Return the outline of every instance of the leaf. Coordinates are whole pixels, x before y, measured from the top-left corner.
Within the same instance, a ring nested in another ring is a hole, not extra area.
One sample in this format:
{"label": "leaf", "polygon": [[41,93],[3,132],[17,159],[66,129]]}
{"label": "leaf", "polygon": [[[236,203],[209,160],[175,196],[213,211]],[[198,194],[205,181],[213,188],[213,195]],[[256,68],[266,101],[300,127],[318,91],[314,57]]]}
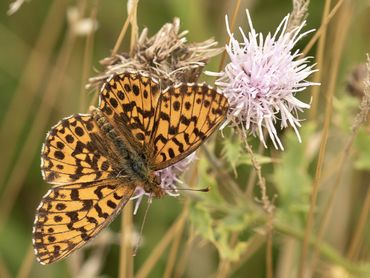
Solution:
{"label": "leaf", "polygon": [[233,261],[237,261],[242,253],[245,251],[248,246],[248,240],[239,240],[235,245],[231,245],[231,239],[234,233],[248,230],[252,231],[253,228],[252,223],[257,223],[255,214],[244,209],[235,207],[231,209],[225,215],[223,211],[220,216],[216,217],[213,215],[220,215],[217,213],[212,214],[209,208],[205,206],[204,202],[191,203],[189,218],[198,234],[213,244],[217,249],[221,258]]}
{"label": "leaf", "polygon": [[223,159],[225,159],[228,165],[230,165],[232,170],[233,170],[235,176],[237,176],[236,166],[240,165],[240,157],[242,153],[242,146],[240,142],[241,141],[236,141],[236,136],[231,135],[227,137],[224,137],[223,144],[222,152],[221,152]]}
{"label": "leaf", "polygon": [[273,176],[278,192],[278,201],[279,205],[278,212],[279,216],[293,224],[298,221],[303,219],[304,214],[307,212],[309,205],[309,196],[312,180],[308,171],[310,163],[314,154],[317,150],[313,152],[310,149],[310,138],[314,138],[314,126],[308,123],[300,130],[303,143],[299,143],[294,132],[288,133],[285,139],[286,143],[286,149],[281,156],[281,162],[276,165]]}
{"label": "leaf", "polygon": [[248,242],[246,241],[237,241],[237,242],[234,247],[230,245],[230,234],[226,232],[223,232],[218,235],[218,240],[214,242],[215,245],[218,250],[219,254],[222,259],[226,259],[230,261],[238,261],[240,257],[241,254],[246,250],[248,246]]}
{"label": "leaf", "polygon": [[[226,160],[227,164],[231,166],[235,176],[237,176],[237,172],[236,168],[241,165],[252,165],[251,159],[249,154],[245,150],[243,146],[243,142],[239,140],[235,140],[235,136],[229,136],[224,138],[223,143],[223,148],[221,153],[224,160]],[[272,157],[263,156],[255,153],[255,158],[260,165],[270,163],[272,163]]]}
{"label": "leaf", "polygon": [[215,238],[212,227],[212,220],[208,211],[200,204],[202,203],[196,203],[192,202],[190,206],[189,214],[190,220],[194,226],[197,232],[203,237],[213,242],[214,242]]}
{"label": "leaf", "polygon": [[201,197],[208,202],[209,202],[216,205],[225,202],[224,198],[223,198],[218,189],[217,182],[215,175],[209,173],[212,173],[212,168],[208,160],[206,159],[200,159],[198,163],[199,179],[198,185],[201,187],[208,187],[211,189],[207,193],[202,195]]}

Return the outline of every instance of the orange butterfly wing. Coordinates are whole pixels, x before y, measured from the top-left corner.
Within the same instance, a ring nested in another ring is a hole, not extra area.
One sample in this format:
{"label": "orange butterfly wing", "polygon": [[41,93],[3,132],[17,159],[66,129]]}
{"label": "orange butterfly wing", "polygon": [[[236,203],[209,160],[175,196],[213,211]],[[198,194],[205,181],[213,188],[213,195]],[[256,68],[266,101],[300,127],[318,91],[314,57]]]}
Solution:
{"label": "orange butterfly wing", "polygon": [[163,169],[181,160],[196,150],[217,128],[225,119],[228,108],[228,100],[214,89],[204,84],[196,84],[192,85],[182,84],[181,85],[169,87],[161,96],[156,112],[154,130],[151,139],[152,161],[155,170]]}
{"label": "orange butterfly wing", "polygon": [[[163,169],[181,160],[197,149],[216,129],[225,118],[228,107],[227,99],[207,85],[193,85],[185,84],[170,87],[162,94],[156,80],[140,74],[125,73],[113,77],[104,84],[100,97],[99,108],[103,117],[97,120],[92,114],[71,116],[62,120],[49,132],[42,150],[41,168],[44,179],[48,182],[56,185],[43,198],[37,210],[34,227],[33,240],[36,256],[41,263],[46,264],[54,262],[65,257],[85,244],[111,222],[134,193],[135,187],[124,178],[117,177],[121,172],[122,163],[128,163],[132,160],[145,158],[154,170]],[[117,151],[116,137],[107,136],[102,130],[105,123],[109,123],[127,145],[127,150],[134,149],[139,157],[130,157],[123,159]]]}
{"label": "orange butterfly wing", "polygon": [[66,257],[75,250],[85,245],[90,239],[94,237],[113,220],[131,197],[135,189],[133,186],[122,185],[122,181],[115,179],[107,179],[107,180],[84,183],[78,183],[53,187],[43,198],[37,210],[34,226],[33,235],[33,243],[36,256],[39,262],[43,264],[49,264]]}
{"label": "orange butterfly wing", "polygon": [[65,118],[53,127],[47,135],[41,154],[41,170],[44,180],[52,184],[66,184],[76,182],[88,182],[98,180],[102,180],[116,175],[112,167],[111,163],[107,158],[112,151],[112,149],[109,144],[101,143],[106,141],[104,136],[93,119],[92,115],[88,114],[84,115],[79,114]]}

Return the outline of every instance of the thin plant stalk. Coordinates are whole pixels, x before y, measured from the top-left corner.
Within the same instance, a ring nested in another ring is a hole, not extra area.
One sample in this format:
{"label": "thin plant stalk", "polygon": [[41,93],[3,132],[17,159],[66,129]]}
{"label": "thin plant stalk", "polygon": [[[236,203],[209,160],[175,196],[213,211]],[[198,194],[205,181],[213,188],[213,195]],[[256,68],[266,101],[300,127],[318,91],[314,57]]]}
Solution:
{"label": "thin plant stalk", "polygon": [[218,278],[225,278],[229,276],[229,273],[231,269],[231,262],[227,260],[221,260],[219,264],[217,272],[215,277]]}
{"label": "thin plant stalk", "polygon": [[4,261],[2,256],[0,254],[0,277],[7,278],[11,278],[10,273]]}
{"label": "thin plant stalk", "polygon": [[[319,227],[318,236],[318,240],[322,240],[323,237],[328,226],[336,194],[341,183],[344,170],[345,161],[349,158],[350,154],[350,150],[353,144],[355,138],[358,132],[355,133],[354,132],[346,145],[342,154],[338,161],[338,165],[339,165],[337,173],[333,183],[334,185],[331,191],[330,191],[328,200],[325,205],[325,207],[322,214],[322,218]],[[315,266],[318,258],[318,251],[319,250],[315,249],[313,255],[313,266]]]}
{"label": "thin plant stalk", "polygon": [[183,225],[184,221],[185,222],[188,215],[186,211],[184,210],[177,220],[168,230],[161,240],[153,250],[150,255],[146,260],[139,270],[135,276],[135,278],[143,278],[147,277],[161,256],[168,246],[173,240],[176,234],[177,227]]}
{"label": "thin plant stalk", "polygon": [[[9,168],[17,146],[18,139],[28,116],[32,105],[19,105],[23,103],[32,103],[37,93],[45,80],[45,73],[51,59],[52,51],[57,41],[63,26],[64,14],[60,11],[65,9],[66,1],[53,1],[49,9],[48,14],[43,24],[39,35],[27,61],[18,86],[14,93],[14,95],[4,116],[0,131],[1,160],[0,173],[0,184],[3,184],[6,178],[6,173],[9,172]],[[14,122],[14,115],[17,115],[17,120]],[[38,74],[34,75],[36,71]]]}
{"label": "thin plant stalk", "polygon": [[130,16],[128,16],[125,21],[123,25],[117,40],[113,49],[111,55],[112,56],[116,55],[121,45],[127,31],[130,21]]}
{"label": "thin plant stalk", "polygon": [[310,40],[305,47],[302,52],[302,56],[307,56],[308,52],[312,49],[313,46],[322,35],[323,31],[326,30],[327,26],[330,22],[331,20],[336,14],[343,3],[344,0],[339,0],[335,6],[333,8],[329,14],[326,19],[321,25],[314,35]]}
{"label": "thin plant stalk", "polygon": [[88,0],[81,0],[76,2],[77,6],[77,7],[80,12],[80,13],[83,17],[86,9],[87,1]]}
{"label": "thin plant stalk", "polygon": [[[320,83],[322,78],[322,74],[324,66],[324,54],[326,39],[326,37],[328,25],[324,25],[321,35],[318,42],[318,46],[316,52],[316,61],[317,65],[316,67],[321,70],[319,70],[314,73],[313,80],[314,83]],[[311,108],[309,112],[310,118],[312,119],[316,118],[318,102],[319,96],[320,86],[313,86],[311,90],[312,101]],[[322,22],[326,22],[325,21],[328,17],[330,11],[331,1],[332,0],[327,0],[325,1],[324,10],[322,16]]]}
{"label": "thin plant stalk", "polygon": [[[249,176],[245,189],[245,195],[251,199],[252,199],[254,189],[257,177],[257,173],[255,169],[253,167]],[[260,155],[262,154],[264,149],[264,145],[260,142],[259,144],[257,153]],[[266,129],[264,132],[264,137],[266,137],[267,131]]]}
{"label": "thin plant stalk", "polygon": [[[168,260],[165,271],[165,276],[171,277],[170,276],[174,270],[174,275],[175,277],[179,277],[183,276],[179,273],[184,273],[186,261],[190,251],[191,247],[190,241],[193,239],[195,233],[193,228],[191,234],[191,235],[183,253],[179,258],[180,262],[177,265],[177,269],[173,270],[175,268],[177,255],[180,245],[180,243],[185,225],[184,221],[181,226],[178,227],[177,235],[174,239],[170,252],[168,256]],[[199,161],[195,160],[193,165],[191,169],[192,171],[189,179],[187,183],[191,188],[194,187],[197,181],[198,173],[197,169]],[[189,199],[187,198],[183,206],[183,210],[187,215],[189,212]]]}
{"label": "thin plant stalk", "polygon": [[33,246],[30,244],[28,248],[25,256],[22,263],[18,273],[16,277],[19,278],[25,278],[29,277],[29,275],[32,269],[33,263],[35,261],[34,258]]}
{"label": "thin plant stalk", "polygon": [[183,251],[182,250],[182,254],[179,257],[179,261],[176,268],[174,273],[174,277],[177,278],[184,277],[184,274],[186,267],[187,262],[190,254],[193,247],[194,240],[195,236],[195,231],[193,226],[192,228],[188,229],[190,230],[188,238]]}
{"label": "thin plant stalk", "polygon": [[58,92],[64,78],[68,64],[70,60],[76,37],[74,33],[70,31],[68,31],[63,43],[56,63],[43,95],[40,106],[37,112],[32,126],[24,144],[21,149],[20,154],[11,172],[9,180],[6,184],[4,192],[0,202],[0,232],[6,222],[6,221],[18,195],[23,185],[29,169],[31,167],[34,156],[38,149],[38,143],[43,135],[48,121],[48,115],[50,114],[58,96]]}
{"label": "thin plant stalk", "polygon": [[[329,244],[324,241],[319,241],[314,235],[309,238],[308,244],[311,246],[317,247],[320,252],[320,254],[333,264],[342,267],[353,274],[362,272],[368,270],[368,265],[355,264],[348,260],[344,257],[336,250]],[[289,236],[298,240],[304,240],[305,235],[303,231],[297,230],[286,224],[275,222],[274,225],[274,230],[279,233]],[[355,277],[361,277],[360,275]],[[300,278],[301,276],[296,275]]]}
{"label": "thin plant stalk", "polygon": [[240,197],[241,196],[243,196],[243,192],[235,181],[229,174],[225,169],[222,162],[205,146],[202,146],[202,150],[204,150],[205,155],[208,160],[214,167],[214,172],[219,179],[223,181],[227,181],[228,186],[224,188],[226,189],[231,193],[234,198],[235,202],[241,202]]}
{"label": "thin plant stalk", "polygon": [[268,221],[268,225],[271,225],[268,228],[266,236],[267,237],[266,244],[266,254],[267,274],[267,278],[273,278],[273,234],[272,227],[273,215],[270,214],[269,216],[270,220]]}
{"label": "thin plant stalk", "polygon": [[366,223],[369,218],[370,206],[370,184],[369,184],[364,204],[362,208],[358,222],[356,226],[354,234],[351,240],[347,254],[347,258],[354,260],[356,256],[359,252],[361,247],[361,241],[363,237],[365,227]]}
{"label": "thin plant stalk", "polygon": [[[183,230],[185,225],[185,221],[183,221],[177,226],[177,230],[175,231],[175,235],[168,257],[166,267],[165,266],[164,278],[168,278],[172,277],[173,270],[175,265],[179,248],[183,233]],[[188,200],[182,209],[186,211],[185,213],[188,214],[188,202],[189,204]]]}
{"label": "thin plant stalk", "polygon": [[257,179],[261,192],[261,201],[264,209],[266,213],[271,214],[274,212],[274,206],[268,197],[267,192],[266,182],[262,174],[261,170],[261,166],[258,161],[257,161],[253,152],[250,145],[249,145],[247,141],[245,144],[245,148],[251,159],[251,162],[253,167],[257,174]]}
{"label": "thin plant stalk", "polygon": [[326,102],[324,120],[323,131],[321,139],[315,175],[312,187],[309,210],[306,223],[304,239],[300,257],[298,277],[304,277],[305,264],[307,260],[308,244],[312,233],[314,221],[314,213],[316,206],[318,193],[321,183],[321,176],[325,155],[329,132],[333,109],[333,96],[334,98],[336,84],[340,61],[341,55],[343,48],[346,31],[350,20],[346,20],[346,16],[343,11],[341,11],[343,16],[337,21],[342,25],[336,27],[336,35],[333,44],[333,50],[331,58],[332,63],[331,66],[331,75],[329,76],[329,80],[326,98]]}
{"label": "thin plant stalk", "polygon": [[[129,277],[127,278],[132,278],[134,274],[133,245],[133,207],[132,202],[129,202],[124,210],[122,214],[121,221],[121,234],[120,259],[119,268],[120,278]],[[128,0],[128,19],[131,24],[131,30],[130,53],[132,54],[136,45],[137,41],[138,40],[133,37],[137,36],[138,31],[137,20],[137,10],[138,0]],[[127,26],[125,29],[126,20],[112,53],[112,56],[117,52],[120,46],[124,36],[127,30]]]}
{"label": "thin plant stalk", "polygon": [[262,235],[256,234],[249,240],[248,247],[245,252],[241,255],[239,260],[234,264],[231,267],[231,271],[230,269],[229,275],[231,275],[246,263],[263,245],[266,241],[266,237]]}
{"label": "thin plant stalk", "polygon": [[290,277],[294,277],[293,273],[294,273],[295,268],[296,264],[296,257],[295,255],[298,248],[299,244],[298,240],[289,236],[284,236],[281,240],[279,246],[279,253],[277,261],[277,265],[275,273],[275,277],[279,278]]}
{"label": "thin plant stalk", "polygon": [[[88,78],[91,67],[93,52],[95,29],[88,34],[86,38],[85,45],[83,60],[83,66],[81,82],[80,97],[80,101],[79,110],[82,111],[86,109],[87,107],[87,99],[85,85]],[[96,2],[91,11],[90,16],[90,17],[94,23],[95,22],[97,15],[99,0],[96,0]]]}
{"label": "thin plant stalk", "polygon": [[129,11],[131,24],[131,30],[130,49],[130,53],[132,56],[136,48],[139,34],[138,35],[139,31],[137,21],[137,9],[139,0],[130,0],[128,1],[131,5],[131,11]]}
{"label": "thin plant stalk", "polygon": [[133,213],[133,202],[128,202],[125,207],[122,214],[121,235],[120,246],[121,246],[120,250],[119,277],[122,278],[130,278],[134,277],[133,274],[133,252],[132,243],[134,239],[133,236],[133,221],[132,217]]}
{"label": "thin plant stalk", "polygon": [[[247,185],[245,190],[244,195],[252,197],[253,193],[254,184],[255,184],[257,177],[257,172],[255,168],[253,168],[250,175],[248,179]],[[223,277],[230,271],[231,267],[231,263],[229,262],[224,261],[220,267],[218,273],[219,277]],[[239,232],[234,232],[231,236],[230,242],[230,246],[234,246],[236,245],[238,240]],[[259,154],[263,152],[263,146],[262,142],[259,146],[258,152]]]}
{"label": "thin plant stalk", "polygon": [[[219,263],[217,274],[217,278],[225,277],[229,271],[230,270],[231,262],[223,260]],[[230,31],[234,33],[236,19],[240,8],[241,1],[237,0],[235,6],[232,17],[230,27]],[[224,50],[222,54],[219,66],[219,72],[223,70],[226,59],[226,51]],[[238,233],[234,233],[231,237],[231,239],[230,244],[235,245],[238,239]],[[226,43],[227,45],[230,41],[230,37],[228,37]],[[236,192],[239,191],[239,188],[237,185],[234,187],[238,189]],[[217,173],[219,173],[218,170]]]}
{"label": "thin plant stalk", "polygon": [[[232,17],[230,27],[232,33],[235,28],[235,24],[237,16],[238,13],[240,8],[241,0],[236,0],[236,2]],[[222,54],[219,66],[219,72],[223,70],[226,58],[226,54],[227,54],[225,50],[222,53]],[[226,44],[227,44],[230,42],[230,38],[228,38]]]}
{"label": "thin plant stalk", "polygon": [[245,147],[247,151],[250,156],[253,168],[256,173],[257,177],[258,184],[261,192],[261,202],[265,211],[268,215],[266,226],[266,232],[267,239],[266,249],[267,247],[266,253],[267,278],[272,278],[273,276],[272,248],[273,246],[272,242],[273,222],[275,208],[273,204],[269,199],[267,194],[267,190],[266,183],[261,171],[261,167],[254,155],[250,145],[246,141]]}

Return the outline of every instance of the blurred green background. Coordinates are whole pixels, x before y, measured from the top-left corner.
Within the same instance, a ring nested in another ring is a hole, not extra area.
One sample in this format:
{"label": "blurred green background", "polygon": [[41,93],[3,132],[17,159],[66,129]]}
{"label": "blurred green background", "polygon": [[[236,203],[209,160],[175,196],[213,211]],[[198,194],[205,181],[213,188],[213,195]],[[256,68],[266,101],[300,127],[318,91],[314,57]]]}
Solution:
{"label": "blurred green background", "polygon": [[[41,178],[39,153],[46,133],[61,118],[77,112],[86,112],[88,107],[80,104],[83,87],[86,82],[84,68],[86,36],[71,37],[68,32],[67,10],[75,6],[84,11],[84,17],[88,17],[95,1],[50,1],[32,0],[27,2],[12,16],[6,15],[10,1],[0,1],[0,123],[1,127],[0,164],[0,277],[71,277],[75,273],[72,266],[65,261],[48,266],[41,266],[33,259],[31,247],[32,226],[35,210],[41,198],[49,187]],[[267,165],[264,174],[273,193],[277,194],[278,216],[282,216],[284,223],[294,222],[298,214],[300,220],[304,219],[299,208],[286,213],[283,202],[298,201],[307,205],[302,212],[307,213],[309,187],[295,192],[301,184],[293,184],[289,187],[279,187],[279,181],[290,180],[296,175],[310,185],[315,171],[318,143],[324,115],[325,91],[334,59],[331,55],[337,23],[335,16],[330,24],[322,71],[322,88],[320,94],[317,119],[302,123],[308,127],[303,132],[304,144],[295,149],[296,139],[289,133],[283,140],[285,146],[291,143],[284,154],[270,150],[265,151],[265,155],[296,167],[294,174],[283,177],[288,173],[289,165],[282,168]],[[344,148],[359,100],[350,96],[345,89],[348,77],[355,66],[366,61],[365,53],[370,50],[370,14],[369,1],[343,1],[352,9],[348,12],[349,30],[341,53],[334,103],[334,111],[326,164],[335,164],[335,154]],[[151,36],[165,23],[170,22],[176,16],[181,19],[181,30],[189,30],[188,41],[202,41],[214,36],[221,46],[226,43],[225,14],[232,15],[236,1],[209,0],[143,0],[138,3],[138,28],[148,27]],[[367,122],[367,130],[362,131],[361,139],[351,151],[354,156],[347,161],[343,185],[339,190],[334,208],[341,210],[332,215],[329,240],[336,250],[344,256],[362,208],[369,183],[369,126]],[[92,56],[88,60],[89,76],[102,69],[99,60],[110,55],[127,14],[125,1],[105,0],[99,2],[97,12],[98,28],[94,36]],[[152,203],[143,234],[143,244],[134,260],[135,272],[139,269],[150,255],[156,245],[181,213],[187,196],[175,198],[167,197]],[[255,28],[264,33],[273,32],[284,16],[292,11],[292,0],[243,0],[238,13],[236,26],[242,26],[247,29],[245,9],[250,9]],[[220,259],[216,248],[200,236],[192,247],[182,277],[206,277],[218,271]],[[225,275],[233,277],[266,277],[265,250],[263,245],[252,252],[234,271]],[[100,276],[113,277],[118,276],[119,256],[118,233],[120,229],[120,217],[110,227],[115,233],[109,237],[112,242],[101,262]],[[294,252],[289,257],[296,262],[299,253],[283,247],[284,237],[274,241],[273,255],[276,277],[284,277],[281,273],[283,252]],[[309,4],[306,30],[319,28],[325,1],[313,1]],[[315,276],[320,277],[343,277],[340,271],[348,272],[344,261],[342,266],[337,260],[338,266],[331,261],[328,268],[323,267]],[[148,277],[162,277],[169,259],[167,250],[152,269]],[[323,207],[327,198],[326,193],[335,175],[328,166],[319,202],[319,209]],[[369,223],[365,223],[363,249],[359,261],[369,260]],[[250,166],[238,167],[239,176],[236,180],[241,185],[245,186]],[[215,57],[205,69],[216,71],[221,57]],[[142,221],[145,204],[134,218],[137,230]],[[303,49],[312,36],[310,35],[299,42],[298,48]],[[130,44],[127,35],[120,51],[127,51]],[[308,91],[299,98],[307,102],[311,99]],[[245,238],[257,231],[253,229],[245,229]],[[186,244],[189,231],[181,240],[181,249]],[[317,49],[315,45],[308,54],[314,57]],[[364,166],[355,168],[356,161]],[[332,271],[331,267],[338,267],[338,271]],[[213,83],[210,78],[202,78]],[[309,118],[308,113],[301,118]],[[363,151],[362,158],[357,155]]]}

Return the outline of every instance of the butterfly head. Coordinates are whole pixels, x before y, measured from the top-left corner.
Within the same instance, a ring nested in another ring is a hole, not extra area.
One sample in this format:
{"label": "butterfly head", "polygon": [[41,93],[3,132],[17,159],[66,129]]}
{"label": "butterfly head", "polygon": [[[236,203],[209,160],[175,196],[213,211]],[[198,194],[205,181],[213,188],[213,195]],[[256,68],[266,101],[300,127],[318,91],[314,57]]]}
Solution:
{"label": "butterfly head", "polygon": [[153,194],[153,196],[159,198],[164,196],[165,195],[165,191],[161,186],[161,177],[153,172],[153,173],[150,174],[149,182],[144,185],[144,190],[148,193]]}

